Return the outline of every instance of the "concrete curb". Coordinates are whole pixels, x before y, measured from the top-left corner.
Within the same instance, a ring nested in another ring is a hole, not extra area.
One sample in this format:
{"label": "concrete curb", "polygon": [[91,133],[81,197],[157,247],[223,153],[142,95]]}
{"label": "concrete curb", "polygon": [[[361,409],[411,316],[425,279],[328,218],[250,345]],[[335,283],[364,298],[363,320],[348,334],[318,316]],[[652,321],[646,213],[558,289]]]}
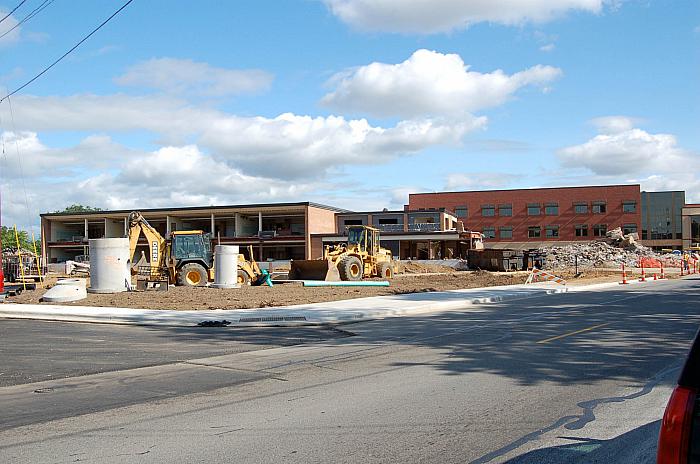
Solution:
{"label": "concrete curb", "polygon": [[193,326],[203,321],[229,321],[231,326],[249,327],[262,326],[287,326],[333,324],[388,318],[467,309],[471,306],[571,291],[568,287],[544,283],[545,284],[516,285],[471,289],[372,297],[321,303],[248,310],[218,310],[196,311],[147,310],[140,309],[54,305],[0,304],[0,318],[14,318],[76,322],[146,325]]}

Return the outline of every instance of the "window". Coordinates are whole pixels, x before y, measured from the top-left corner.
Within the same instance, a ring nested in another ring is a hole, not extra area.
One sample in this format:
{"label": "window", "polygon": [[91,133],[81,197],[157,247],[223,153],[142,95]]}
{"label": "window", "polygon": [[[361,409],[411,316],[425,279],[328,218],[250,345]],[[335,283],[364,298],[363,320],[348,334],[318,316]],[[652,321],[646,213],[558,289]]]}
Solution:
{"label": "window", "polygon": [[487,217],[491,217],[495,216],[495,206],[493,205],[482,205],[481,209],[482,215],[483,216]]}
{"label": "window", "polygon": [[593,225],[593,236],[598,237],[602,237],[606,235],[607,231],[607,225],[603,224],[595,224],[597,225]]}
{"label": "window", "polygon": [[623,209],[623,213],[635,213],[636,211],[636,202],[634,201],[625,201],[622,203]]}
{"label": "window", "polygon": [[546,203],[545,206],[545,215],[557,215],[559,214],[558,203]]}
{"label": "window", "polygon": [[511,227],[500,227],[499,233],[501,239],[512,239],[513,237],[513,228]]}
{"label": "window", "polygon": [[628,234],[636,233],[637,231],[637,224],[624,224],[622,228],[623,234],[627,235]]}
{"label": "window", "polygon": [[363,221],[360,219],[348,219],[344,220],[344,225],[348,226],[351,225],[363,225]]}
{"label": "window", "polygon": [[467,206],[458,206],[454,208],[455,215],[459,218],[464,218],[468,217],[468,210]]}
{"label": "window", "polygon": [[377,220],[379,225],[398,224],[398,219],[396,218],[381,218]]}
{"label": "window", "polygon": [[595,201],[597,202],[593,202],[592,208],[592,212],[596,214],[601,214],[606,213],[606,203],[602,201]]}
{"label": "window", "polygon": [[574,204],[574,210],[575,214],[588,214],[588,203],[579,202]]}
{"label": "window", "polygon": [[529,226],[528,229],[528,237],[531,238],[540,238],[541,236],[541,227],[539,226]]}
{"label": "window", "polygon": [[495,233],[495,227],[489,226],[487,226],[483,228],[484,239],[485,238],[489,239],[491,238],[495,238],[496,234]]}
{"label": "window", "polygon": [[537,203],[532,203],[527,205],[527,212],[528,216],[537,216],[541,214],[541,205]]}
{"label": "window", "polygon": [[588,225],[586,224],[582,224],[578,225],[575,225],[575,236],[578,237],[587,237],[588,235]]}
{"label": "window", "polygon": [[501,204],[503,205],[499,205],[499,216],[512,216],[512,204]]}
{"label": "window", "polygon": [[545,234],[546,238],[558,238],[559,236],[559,226],[557,225],[549,225],[545,227]]}

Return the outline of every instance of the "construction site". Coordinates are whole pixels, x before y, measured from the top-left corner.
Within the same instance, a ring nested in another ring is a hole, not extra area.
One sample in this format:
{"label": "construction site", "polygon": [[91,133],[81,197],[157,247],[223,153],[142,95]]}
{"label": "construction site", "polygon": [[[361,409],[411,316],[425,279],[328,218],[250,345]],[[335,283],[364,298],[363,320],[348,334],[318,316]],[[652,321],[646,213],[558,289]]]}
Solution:
{"label": "construction site", "polygon": [[545,281],[559,285],[671,278],[699,271],[697,253],[658,252],[639,243],[637,233],[625,234],[620,227],[609,231],[599,239],[571,244],[542,246],[528,249],[490,248],[482,233],[465,229],[464,224],[443,211],[420,212],[438,215],[439,223],[445,225],[443,240],[436,238],[436,230],[413,232],[414,242],[429,236],[428,249],[459,258],[427,259],[400,259],[384,246],[381,229],[360,223],[337,222],[346,234],[333,237],[332,245],[325,242],[312,259],[256,260],[264,251],[263,245],[233,245],[199,229],[170,230],[169,218],[167,238],[139,212],[129,212],[124,223],[125,236],[110,238],[89,238],[85,254],[61,263],[49,263],[37,251],[8,246],[3,249],[4,295],[13,303],[38,304],[62,304],[83,306],[168,310],[230,310],[280,307],[368,297],[503,286]]}

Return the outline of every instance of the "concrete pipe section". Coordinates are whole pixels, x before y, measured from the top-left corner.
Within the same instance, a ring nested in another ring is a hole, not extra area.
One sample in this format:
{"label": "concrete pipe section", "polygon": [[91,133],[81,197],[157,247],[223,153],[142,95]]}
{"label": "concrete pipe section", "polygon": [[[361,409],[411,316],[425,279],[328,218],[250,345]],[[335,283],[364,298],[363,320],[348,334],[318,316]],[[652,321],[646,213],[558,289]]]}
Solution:
{"label": "concrete pipe section", "polygon": [[238,281],[238,264],[239,246],[235,245],[216,245],[214,259],[215,267],[215,281],[211,286],[215,288],[240,288]]}
{"label": "concrete pipe section", "polygon": [[89,239],[90,261],[90,286],[87,292],[94,293],[116,293],[128,290],[131,280],[129,265],[130,263],[129,242],[129,238],[102,238],[102,239]]}

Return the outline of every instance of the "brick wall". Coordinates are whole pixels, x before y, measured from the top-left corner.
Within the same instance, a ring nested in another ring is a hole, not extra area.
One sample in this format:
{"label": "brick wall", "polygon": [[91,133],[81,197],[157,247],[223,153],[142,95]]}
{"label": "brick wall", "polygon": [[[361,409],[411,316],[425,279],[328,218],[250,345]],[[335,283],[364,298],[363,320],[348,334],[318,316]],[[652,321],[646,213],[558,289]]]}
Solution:
{"label": "brick wall", "polygon": [[312,242],[311,238],[311,234],[336,233],[336,225],[335,212],[325,209],[312,206],[307,206],[306,239],[306,259],[314,259],[322,256],[322,246],[320,246],[320,240]]}
{"label": "brick wall", "polygon": [[[605,224],[608,230],[628,224],[635,224],[641,234],[641,218],[640,207],[641,197],[639,185],[617,185],[609,186],[574,187],[556,188],[433,193],[409,194],[409,210],[416,210],[422,208],[444,208],[457,212],[463,211],[462,207],[467,207],[468,213],[466,217],[460,217],[466,228],[478,231],[491,227],[495,229],[495,237],[488,240],[493,242],[500,241],[527,242],[592,240],[593,236],[593,226],[597,224]],[[512,204],[512,216],[504,217],[499,214],[499,205]],[[606,213],[592,213],[593,202],[606,202]],[[528,204],[541,204],[541,214],[537,216],[528,215]],[[545,215],[545,207],[547,203],[558,204],[558,215]],[[503,227],[512,227],[512,239],[501,239],[498,231]],[[559,226],[558,237],[546,238],[546,226]],[[588,214],[576,214],[574,205],[579,202],[588,204]],[[575,233],[575,225],[588,225],[588,235],[577,237]],[[623,212],[623,204],[626,200],[636,202],[636,212]],[[528,237],[528,229],[532,226],[539,226],[541,230],[541,238]],[[482,207],[486,205],[492,205],[496,208],[494,216],[482,216]]]}

